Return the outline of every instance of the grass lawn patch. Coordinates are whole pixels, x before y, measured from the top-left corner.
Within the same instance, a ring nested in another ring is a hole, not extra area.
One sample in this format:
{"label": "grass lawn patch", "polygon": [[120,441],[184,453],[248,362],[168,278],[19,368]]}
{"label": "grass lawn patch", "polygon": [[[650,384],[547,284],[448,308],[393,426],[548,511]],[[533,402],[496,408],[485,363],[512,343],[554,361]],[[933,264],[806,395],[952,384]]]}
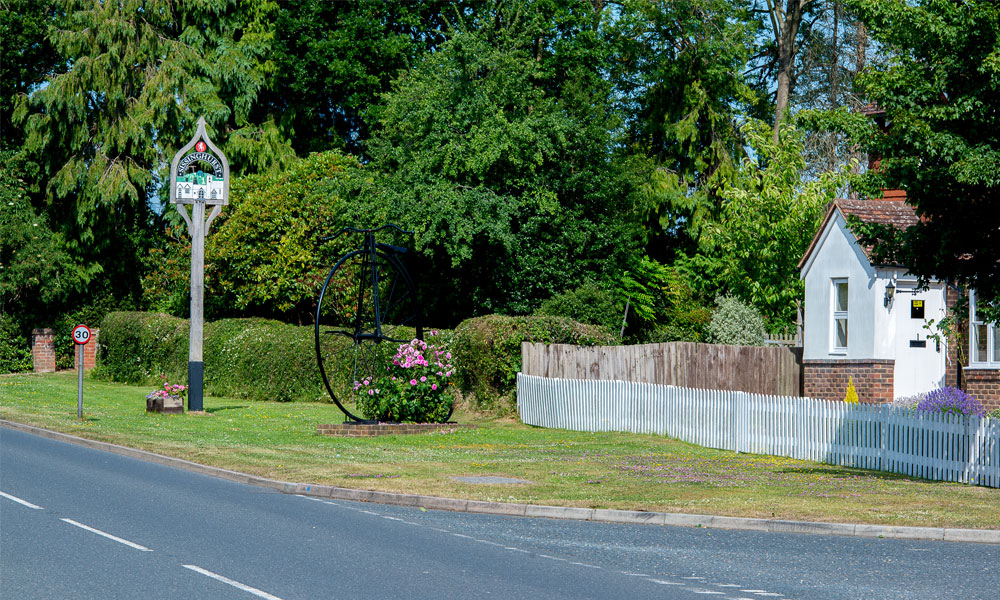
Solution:
{"label": "grass lawn patch", "polygon": [[[84,379],[84,421],[76,420],[77,393],[75,372],[0,376],[0,418],[280,480],[365,489],[492,501],[819,521],[964,528],[1000,528],[1000,490],[949,483],[924,481],[891,474],[839,467],[786,458],[712,450],[660,436],[619,433],[591,433],[535,428],[507,419],[491,419],[456,409],[455,421],[478,423],[478,429],[372,438],[341,438],[317,435],[316,425],[343,422],[342,413],[332,404],[302,402],[284,403],[205,397],[205,414],[166,415],[145,413],[145,395],[153,389]],[[522,479],[532,483],[500,485],[466,483],[455,477],[488,476]]]}

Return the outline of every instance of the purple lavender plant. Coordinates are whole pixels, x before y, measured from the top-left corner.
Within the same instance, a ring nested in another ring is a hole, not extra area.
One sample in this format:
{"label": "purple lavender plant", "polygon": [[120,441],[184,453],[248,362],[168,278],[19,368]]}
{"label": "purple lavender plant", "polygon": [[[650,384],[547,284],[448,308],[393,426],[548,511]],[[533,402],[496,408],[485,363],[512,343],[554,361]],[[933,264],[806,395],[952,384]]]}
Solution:
{"label": "purple lavender plant", "polygon": [[952,387],[943,387],[927,393],[924,399],[918,404],[917,409],[922,411],[983,417],[985,414],[985,410],[981,403],[972,396],[959,389]]}

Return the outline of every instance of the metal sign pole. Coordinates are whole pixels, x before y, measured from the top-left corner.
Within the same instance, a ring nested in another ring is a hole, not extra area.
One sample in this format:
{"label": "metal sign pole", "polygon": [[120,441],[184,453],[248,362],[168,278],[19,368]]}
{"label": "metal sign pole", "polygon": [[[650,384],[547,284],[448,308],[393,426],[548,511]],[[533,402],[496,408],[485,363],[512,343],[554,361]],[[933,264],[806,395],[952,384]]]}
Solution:
{"label": "metal sign pole", "polygon": [[78,365],[78,419],[83,421],[83,384],[84,362],[84,346],[78,344],[77,351],[79,356]]}

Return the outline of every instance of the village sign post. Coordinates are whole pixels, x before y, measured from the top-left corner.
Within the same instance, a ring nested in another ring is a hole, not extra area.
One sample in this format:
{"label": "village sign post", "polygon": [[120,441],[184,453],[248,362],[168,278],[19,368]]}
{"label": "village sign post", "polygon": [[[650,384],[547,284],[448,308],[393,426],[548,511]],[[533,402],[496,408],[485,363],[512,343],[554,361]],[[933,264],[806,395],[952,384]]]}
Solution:
{"label": "village sign post", "polygon": [[[203,383],[204,379],[203,344],[204,241],[211,223],[220,213],[223,205],[228,204],[230,179],[228,162],[225,156],[208,137],[204,117],[197,120],[197,129],[193,137],[173,158],[170,173],[170,201],[180,213],[187,225],[191,240],[191,277],[190,336],[188,374],[188,411],[203,411]],[[205,218],[206,206],[212,206],[209,216]],[[191,206],[193,214],[188,215],[187,205]]]}

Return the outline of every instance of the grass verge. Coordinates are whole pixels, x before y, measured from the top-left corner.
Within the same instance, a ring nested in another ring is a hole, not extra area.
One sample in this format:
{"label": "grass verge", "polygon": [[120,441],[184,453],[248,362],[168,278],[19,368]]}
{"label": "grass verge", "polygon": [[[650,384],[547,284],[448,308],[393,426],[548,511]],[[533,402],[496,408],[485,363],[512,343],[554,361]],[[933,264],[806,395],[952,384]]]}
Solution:
{"label": "grass verge", "polygon": [[[145,413],[145,388],[85,379],[83,422],[76,419],[77,391],[75,373],[0,376],[0,418],[280,480],[490,501],[801,520],[937,527],[1000,528],[1000,490],[911,479],[897,475],[838,467],[786,458],[713,450],[658,436],[623,433],[592,433],[542,429],[456,410],[455,420],[478,423],[478,429],[410,436],[389,436],[367,439],[317,436],[316,424],[343,422],[342,413],[332,404],[259,402],[206,396],[204,415],[161,415]],[[491,475],[527,479],[532,484],[482,485],[459,482],[454,476]]]}

